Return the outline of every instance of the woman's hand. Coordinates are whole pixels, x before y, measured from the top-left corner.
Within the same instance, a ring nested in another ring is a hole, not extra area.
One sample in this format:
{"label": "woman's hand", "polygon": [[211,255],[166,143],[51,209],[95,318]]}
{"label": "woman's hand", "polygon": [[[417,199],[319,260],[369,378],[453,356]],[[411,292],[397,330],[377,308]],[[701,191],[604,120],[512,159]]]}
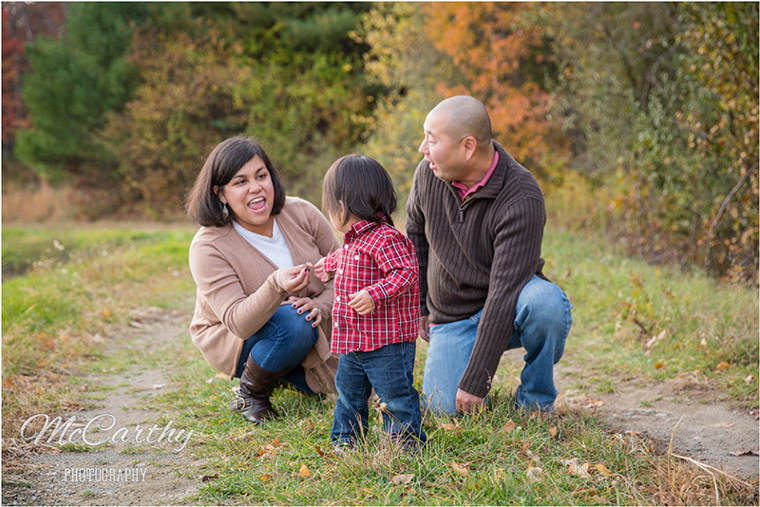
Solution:
{"label": "woman's hand", "polygon": [[311,266],[307,264],[302,264],[304,265],[295,266],[291,268],[282,268],[278,270],[277,275],[280,286],[290,294],[296,294],[304,289],[308,286]]}
{"label": "woman's hand", "polygon": [[297,309],[297,313],[301,315],[305,314],[306,321],[312,322],[312,327],[316,327],[322,322],[322,315],[321,311],[312,299],[307,297],[301,298],[290,296],[287,301],[292,304],[293,308]]}
{"label": "woman's hand", "polygon": [[324,270],[324,258],[321,258],[314,266],[314,273],[317,278],[324,282],[328,282],[333,276],[334,272],[328,272]]}

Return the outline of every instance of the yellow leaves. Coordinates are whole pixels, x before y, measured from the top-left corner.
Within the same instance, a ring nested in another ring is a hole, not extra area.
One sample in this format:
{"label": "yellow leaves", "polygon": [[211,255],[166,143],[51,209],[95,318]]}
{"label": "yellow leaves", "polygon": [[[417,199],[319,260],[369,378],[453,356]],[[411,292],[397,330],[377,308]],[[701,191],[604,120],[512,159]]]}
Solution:
{"label": "yellow leaves", "polygon": [[300,468],[298,473],[299,477],[308,477],[312,474],[311,473],[308,467],[304,464],[302,464]]}
{"label": "yellow leaves", "polygon": [[655,362],[654,368],[659,369],[661,369],[665,367],[665,363],[661,362],[657,362],[656,364]]}
{"label": "yellow leaves", "polygon": [[608,477],[612,475],[612,474],[607,468],[604,464],[599,463],[595,465],[596,470],[602,475],[606,477]]}
{"label": "yellow leaves", "polygon": [[716,371],[722,371],[731,368],[731,364],[725,361],[721,361],[716,367]]}

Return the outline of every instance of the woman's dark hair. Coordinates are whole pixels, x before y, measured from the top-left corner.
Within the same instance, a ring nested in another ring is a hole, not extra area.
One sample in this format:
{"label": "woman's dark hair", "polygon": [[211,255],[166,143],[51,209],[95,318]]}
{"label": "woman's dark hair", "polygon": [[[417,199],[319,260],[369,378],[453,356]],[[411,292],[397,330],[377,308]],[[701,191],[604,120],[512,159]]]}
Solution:
{"label": "woman's dark hair", "polygon": [[[237,136],[225,140],[216,146],[206,160],[186,201],[186,208],[189,216],[202,226],[224,226],[227,222],[222,213],[222,203],[214,191],[215,186],[222,187],[228,183],[243,166],[257,155],[261,158],[268,170],[273,183],[274,193],[274,199],[272,215],[279,214],[285,202],[285,188],[272,162],[262,147],[256,142],[249,138],[242,136]],[[232,216],[232,210],[228,210]]]}
{"label": "woman's dark hair", "polygon": [[329,215],[337,217],[341,211],[341,202],[344,207],[344,213],[342,217],[342,225],[348,223],[350,216],[354,215],[362,220],[380,223],[382,219],[380,213],[393,225],[391,214],[396,210],[397,198],[390,176],[380,163],[369,157],[357,154],[352,154],[342,157],[334,162],[324,177],[322,205],[323,211]]}

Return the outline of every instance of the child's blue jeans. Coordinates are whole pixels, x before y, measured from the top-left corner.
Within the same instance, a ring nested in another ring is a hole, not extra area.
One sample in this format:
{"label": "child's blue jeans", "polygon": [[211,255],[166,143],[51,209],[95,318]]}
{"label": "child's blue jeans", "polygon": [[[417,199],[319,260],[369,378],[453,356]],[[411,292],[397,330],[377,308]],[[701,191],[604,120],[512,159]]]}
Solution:
{"label": "child's blue jeans", "polygon": [[416,447],[428,439],[421,426],[421,415],[419,393],[413,385],[413,371],[416,349],[415,343],[398,343],[385,346],[370,352],[351,352],[340,356],[335,382],[338,391],[338,395],[330,441],[334,444],[342,443],[352,445],[355,440],[362,439],[368,428],[368,403],[373,387],[381,403],[384,428],[393,441],[408,447]]}

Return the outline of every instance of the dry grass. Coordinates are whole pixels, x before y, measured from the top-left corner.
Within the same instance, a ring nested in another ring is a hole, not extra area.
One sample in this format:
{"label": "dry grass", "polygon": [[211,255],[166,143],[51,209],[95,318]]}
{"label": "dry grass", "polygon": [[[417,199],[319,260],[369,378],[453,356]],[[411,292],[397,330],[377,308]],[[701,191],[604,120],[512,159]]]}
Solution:
{"label": "dry grass", "polygon": [[38,184],[21,184],[13,182],[4,182],[2,189],[2,220],[3,224],[18,222],[38,222],[55,221],[65,216],[68,206],[64,196],[70,193],[71,189],[67,187],[57,189],[52,187],[47,182],[43,181]]}

